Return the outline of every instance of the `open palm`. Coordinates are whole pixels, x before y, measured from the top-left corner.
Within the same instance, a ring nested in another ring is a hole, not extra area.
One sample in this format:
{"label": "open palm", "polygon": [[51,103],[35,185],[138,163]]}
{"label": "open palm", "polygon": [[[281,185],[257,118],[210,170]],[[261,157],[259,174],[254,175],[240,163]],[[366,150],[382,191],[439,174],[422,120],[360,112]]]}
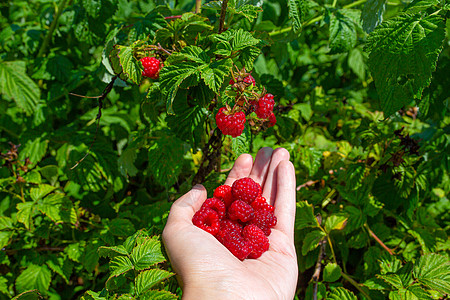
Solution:
{"label": "open palm", "polygon": [[295,175],[293,166],[289,161],[289,153],[284,149],[263,148],[258,152],[254,164],[252,157],[247,154],[241,155],[236,161],[225,183],[229,185],[239,178],[250,177],[262,185],[263,195],[275,208],[275,214],[278,220],[269,237],[270,247],[260,258],[241,261],[232,254],[213,236],[192,224],[192,217],[206,199],[207,193],[203,186],[197,185],[189,192],[176,201],[172,206],[168,221],[163,233],[163,238],[169,257],[183,287],[183,299],[293,299],[296,287],[298,271],[293,238],[293,231],[295,215]]}

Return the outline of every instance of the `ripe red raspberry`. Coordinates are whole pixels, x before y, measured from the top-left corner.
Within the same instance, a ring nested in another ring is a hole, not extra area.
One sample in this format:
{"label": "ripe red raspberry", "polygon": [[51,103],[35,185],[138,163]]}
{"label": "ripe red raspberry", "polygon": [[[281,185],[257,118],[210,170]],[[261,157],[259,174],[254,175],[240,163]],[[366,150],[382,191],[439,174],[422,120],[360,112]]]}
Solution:
{"label": "ripe red raspberry", "polygon": [[[256,86],[256,83],[254,78],[250,75],[249,75],[243,79],[243,82],[250,84],[253,84],[253,86]],[[233,85],[235,83],[233,79],[231,79],[229,83],[231,85]]]}
{"label": "ripe red raspberry", "polygon": [[274,103],[274,96],[271,94],[267,94],[260,98],[258,102],[258,106],[256,112],[257,116],[262,119],[265,119],[269,117],[273,111]]}
{"label": "ripe red raspberry", "polygon": [[225,219],[220,222],[220,229],[216,236],[217,240],[218,240],[223,244],[224,241],[226,237],[232,233],[241,234],[242,232],[242,226],[238,221],[234,221],[227,219]]}
{"label": "ripe red raspberry", "polygon": [[145,57],[140,60],[144,68],[142,72],[142,76],[148,77],[154,79],[158,79],[161,66],[160,67],[161,63],[157,58],[153,57]]}
{"label": "ripe red raspberry", "polygon": [[242,233],[245,239],[250,243],[251,247],[251,251],[247,257],[255,259],[260,257],[263,253],[269,249],[269,241],[262,230],[255,225],[251,224],[244,227]]}
{"label": "ripe red raspberry", "polygon": [[266,236],[269,236],[271,232],[271,228],[275,226],[277,222],[277,219],[273,212],[268,211],[263,209],[261,209],[254,212],[254,218],[248,223],[256,225],[258,227],[263,231]]}
{"label": "ripe red raspberry", "polygon": [[252,247],[249,242],[245,239],[244,238],[240,232],[234,231],[230,231],[228,235],[224,236],[223,242],[222,243],[232,254],[238,258],[238,259],[243,260],[249,255],[252,249]]}
{"label": "ripe red raspberry", "polygon": [[220,226],[219,217],[217,212],[212,209],[208,208],[202,208],[193,215],[192,221],[194,225],[204,230],[213,235],[215,235],[219,232]]}
{"label": "ripe red raspberry", "polygon": [[268,127],[273,127],[276,123],[276,118],[274,114],[273,115],[273,111],[269,117],[269,123]]}
{"label": "ripe red raspberry", "polygon": [[240,200],[237,200],[232,203],[228,209],[228,216],[230,220],[239,220],[242,222],[247,222],[253,219],[254,215],[254,210],[249,204],[245,202]]}
{"label": "ripe red raspberry", "polygon": [[260,185],[257,183],[252,179],[248,177],[246,177],[235,181],[232,186],[232,193],[235,200],[241,200],[249,204],[253,202],[256,198],[256,197],[260,196],[262,192],[261,189]]}
{"label": "ripe red raspberry", "polygon": [[266,199],[264,197],[260,196],[259,195],[251,204],[251,205],[255,211],[258,210],[262,209],[266,210],[270,212],[274,212],[274,208],[272,205],[268,204]]}
{"label": "ripe red raspberry", "polygon": [[231,186],[225,185],[221,185],[215,189],[213,196],[216,198],[221,199],[224,203],[227,209],[233,201],[231,190]]}
{"label": "ripe red raspberry", "polygon": [[219,199],[217,198],[209,198],[205,200],[205,201],[202,205],[201,209],[208,208],[212,209],[217,212],[220,221],[221,220],[222,220],[225,215],[226,208],[225,207],[225,203]]}
{"label": "ripe red raspberry", "polygon": [[224,135],[231,135],[232,137],[236,137],[241,135],[244,129],[244,125],[246,121],[244,112],[235,112],[234,114],[230,114],[226,107],[221,107],[219,111],[216,116],[216,123],[218,127]]}

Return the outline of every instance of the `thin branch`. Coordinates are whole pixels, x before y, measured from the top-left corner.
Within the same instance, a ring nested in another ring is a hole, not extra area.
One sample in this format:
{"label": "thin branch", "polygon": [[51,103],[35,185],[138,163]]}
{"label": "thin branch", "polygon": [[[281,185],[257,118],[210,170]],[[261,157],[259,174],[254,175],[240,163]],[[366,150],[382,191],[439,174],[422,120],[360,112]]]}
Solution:
{"label": "thin branch", "polygon": [[112,79],[110,83],[106,86],[102,93],[98,98],[98,113],[96,117],[97,125],[96,124],[96,129],[94,137],[86,153],[81,159],[77,161],[75,165],[70,168],[72,170],[75,168],[89,155],[92,148],[96,140],[98,134],[100,119],[102,115],[103,100],[104,100],[112,89],[115,81],[117,79],[118,75],[117,75],[112,78]]}
{"label": "thin branch", "polygon": [[318,287],[318,283],[322,268],[322,261],[325,255],[325,250],[326,240],[323,240],[320,245],[320,248],[317,262],[316,263],[314,272],[312,276],[311,281],[314,281],[314,288],[313,299],[316,300],[317,300]]}
{"label": "thin branch", "polygon": [[391,255],[395,255],[394,252],[381,241],[369,227],[367,224],[364,224],[364,225],[368,231],[371,237],[373,237],[380,245],[383,248]]}
{"label": "thin branch", "polygon": [[56,13],[53,20],[51,24],[48,32],[39,50],[37,57],[42,57],[47,49],[48,45],[49,45],[53,35],[53,33],[56,28],[58,21],[67,2],[67,0],[62,0],[64,1],[61,1],[57,8]]}
{"label": "thin branch", "polygon": [[164,17],[165,20],[176,19],[178,19],[182,17],[182,15],[176,15],[172,16],[168,16]]}
{"label": "thin branch", "polygon": [[201,10],[202,0],[196,0],[195,9],[195,13],[198,14],[199,14]]}
{"label": "thin branch", "polygon": [[219,21],[219,25],[218,32],[219,34],[223,32],[224,30],[224,24],[226,15],[228,0],[223,0],[222,4],[220,17]]}
{"label": "thin branch", "polygon": [[211,173],[215,166],[220,165],[220,157],[221,153],[220,149],[222,145],[223,141],[222,137],[222,133],[217,127],[213,133],[208,142],[202,150],[203,155],[201,163],[199,168],[196,174],[193,179],[193,184],[202,183],[207,176]]}

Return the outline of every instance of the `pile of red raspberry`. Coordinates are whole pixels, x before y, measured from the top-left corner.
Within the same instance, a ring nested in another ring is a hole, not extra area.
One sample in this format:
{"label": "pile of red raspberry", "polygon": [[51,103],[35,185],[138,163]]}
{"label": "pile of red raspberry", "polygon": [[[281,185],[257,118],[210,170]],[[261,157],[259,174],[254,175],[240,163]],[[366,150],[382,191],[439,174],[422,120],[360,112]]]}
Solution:
{"label": "pile of red raspberry", "polygon": [[208,232],[213,235],[234,255],[241,260],[248,258],[256,259],[269,249],[269,236],[272,228],[276,225],[277,219],[274,214],[274,207],[268,204],[262,195],[261,186],[250,178],[243,178],[235,181],[231,187],[227,185],[222,185],[216,188],[212,198],[207,199],[193,217],[192,221],[194,225]]}
{"label": "pile of red raspberry", "polygon": [[142,76],[148,77],[154,79],[158,79],[159,77],[159,72],[163,65],[162,66],[161,61],[154,57],[145,57],[141,59],[140,60],[144,68],[142,72]]}

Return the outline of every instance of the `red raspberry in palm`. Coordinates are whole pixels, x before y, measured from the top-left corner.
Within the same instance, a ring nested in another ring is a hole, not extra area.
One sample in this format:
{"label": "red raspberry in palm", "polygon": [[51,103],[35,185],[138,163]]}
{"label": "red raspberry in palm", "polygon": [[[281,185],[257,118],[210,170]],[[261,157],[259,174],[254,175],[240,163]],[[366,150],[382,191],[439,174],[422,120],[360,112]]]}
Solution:
{"label": "red raspberry in palm", "polygon": [[265,235],[263,231],[255,225],[251,224],[244,227],[242,233],[244,237],[249,243],[251,247],[251,251],[248,256],[248,258],[256,259],[260,257],[263,253],[269,249],[269,239]]}
{"label": "red raspberry in palm", "polygon": [[271,232],[271,228],[273,228],[276,224],[277,223],[277,219],[273,212],[268,211],[268,210],[261,209],[254,212],[254,218],[248,223],[256,225],[258,227],[263,231],[266,236],[269,236]]}
{"label": "red raspberry in palm", "polygon": [[226,208],[228,208],[233,201],[231,189],[232,189],[231,186],[225,185],[221,185],[215,189],[213,196],[216,198],[221,199],[224,203]]}
{"label": "red raspberry in palm", "polygon": [[251,205],[255,211],[258,210],[262,209],[266,210],[270,212],[274,212],[274,208],[272,205],[268,204],[266,199],[264,197],[260,196],[259,195],[251,204]]}
{"label": "red raspberry in palm", "polygon": [[230,220],[238,220],[245,223],[253,219],[254,214],[254,210],[249,204],[245,202],[240,200],[237,200],[232,203],[228,209],[228,216]]}
{"label": "red raspberry in palm", "polygon": [[234,199],[239,200],[241,200],[249,204],[250,204],[262,193],[261,186],[252,179],[248,177],[244,178],[242,178],[235,181],[232,186],[232,192]]}
{"label": "red raspberry in palm", "polygon": [[213,235],[215,235],[219,232],[220,226],[219,216],[217,212],[214,210],[210,208],[202,208],[194,214],[192,221],[194,225],[204,230]]}
{"label": "red raspberry in palm", "polygon": [[258,117],[262,119],[266,119],[270,117],[273,112],[274,103],[274,96],[271,94],[265,94],[264,96],[259,99],[257,108],[256,113]]}
{"label": "red raspberry in palm", "polygon": [[225,107],[221,107],[216,115],[216,123],[218,127],[224,135],[231,135],[232,137],[236,137],[241,135],[244,129],[244,125],[246,121],[245,113],[241,111],[239,112],[232,113]]}
{"label": "red raspberry in palm", "polygon": [[144,68],[142,72],[142,76],[148,77],[154,79],[158,79],[159,77],[159,72],[162,67],[161,61],[154,57],[145,57],[140,60]]}
{"label": "red raspberry in palm", "polygon": [[222,220],[225,214],[226,209],[225,207],[225,203],[221,200],[217,198],[208,198],[202,205],[201,209],[205,208],[209,208],[212,209],[217,212],[220,221],[221,220]]}

